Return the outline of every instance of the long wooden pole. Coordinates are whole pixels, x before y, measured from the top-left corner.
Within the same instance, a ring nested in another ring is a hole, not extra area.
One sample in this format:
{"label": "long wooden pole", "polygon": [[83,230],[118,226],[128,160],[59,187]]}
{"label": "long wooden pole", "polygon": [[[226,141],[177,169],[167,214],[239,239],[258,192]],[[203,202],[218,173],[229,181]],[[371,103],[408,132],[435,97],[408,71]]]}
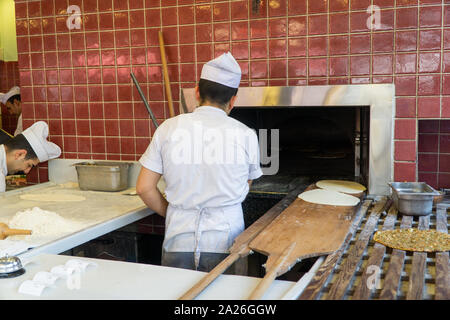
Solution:
{"label": "long wooden pole", "polygon": [[160,51],[161,55],[161,59],[163,67],[164,82],[165,86],[167,99],[168,100],[169,110],[169,114],[171,118],[175,115],[173,105],[172,96],[169,77],[168,74],[167,64],[165,51],[164,42],[163,36],[161,31],[159,31],[158,35],[159,39]]}
{"label": "long wooden pole", "polygon": [[[241,257],[240,253],[231,253],[228,257],[223,260],[212,270],[206,275],[190,289],[184,294],[178,300],[191,300],[195,298],[220,275],[224,272],[236,261]],[[242,253],[244,252],[242,249]]]}

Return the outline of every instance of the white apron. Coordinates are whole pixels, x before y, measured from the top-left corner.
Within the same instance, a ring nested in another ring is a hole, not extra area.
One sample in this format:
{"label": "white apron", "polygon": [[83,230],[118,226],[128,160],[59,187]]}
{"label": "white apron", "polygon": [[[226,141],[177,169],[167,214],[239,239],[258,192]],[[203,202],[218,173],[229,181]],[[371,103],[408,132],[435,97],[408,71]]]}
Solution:
{"label": "white apron", "polygon": [[[165,194],[169,204],[166,215],[165,236],[162,248],[167,252],[194,252],[196,268],[198,266],[200,252],[227,253],[234,240],[245,228],[241,203],[245,200],[249,190],[248,180],[258,179],[262,174],[259,158],[259,145],[256,133],[245,125],[230,117],[221,109],[210,106],[202,106],[195,109],[192,113],[182,114],[164,121],[153,135],[150,145],[139,161],[146,169],[162,174],[166,183]],[[209,146],[223,147],[222,152],[216,148],[217,154],[225,154],[229,151],[240,161],[228,162],[219,157],[216,161],[206,161],[205,155],[209,154]],[[181,149],[186,158],[178,158]]]}
{"label": "white apron", "polygon": [[6,188],[6,177],[7,173],[6,154],[5,150],[4,145],[0,145],[0,192],[5,192]]}
{"label": "white apron", "polygon": [[194,252],[195,263],[195,267],[199,266],[200,252],[227,253],[234,240],[245,228],[241,203],[229,206],[188,210],[179,208],[169,205],[167,210],[165,239],[163,245],[164,250],[168,252]]}

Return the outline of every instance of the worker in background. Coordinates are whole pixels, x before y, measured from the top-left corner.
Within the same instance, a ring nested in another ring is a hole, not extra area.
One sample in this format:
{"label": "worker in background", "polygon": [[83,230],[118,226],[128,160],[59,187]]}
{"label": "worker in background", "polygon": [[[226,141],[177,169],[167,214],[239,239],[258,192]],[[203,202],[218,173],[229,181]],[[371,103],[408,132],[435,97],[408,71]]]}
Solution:
{"label": "worker in background", "polygon": [[32,168],[38,164],[60,156],[61,150],[59,146],[47,140],[48,134],[49,132],[47,123],[43,121],[38,121],[18,135],[10,139],[5,143],[0,145],[0,192],[5,192],[6,187],[5,178],[8,174],[14,174],[22,171],[26,174],[28,174]]}
{"label": "worker in background", "polygon": [[[241,77],[241,69],[231,53],[226,53],[207,63],[203,66],[199,82],[195,90],[199,105],[192,113],[182,114],[164,121],[155,132],[147,149],[139,160],[142,166],[136,185],[136,191],[148,207],[165,218],[165,234],[162,253],[162,265],[209,272],[228,255],[234,240],[245,228],[241,204],[247,196],[252,180],[259,178],[262,174],[259,161],[259,147],[256,133],[240,122],[228,116],[234,105]],[[226,273],[246,274],[247,270],[246,264],[240,266],[238,260]],[[162,175],[166,183],[165,198],[157,188],[157,184]],[[231,161],[223,160],[232,154]]]}
{"label": "worker in background", "polygon": [[[2,144],[8,140],[13,137],[11,134],[6,131],[2,129],[2,124],[0,121],[0,140],[0,144]],[[3,102],[3,98],[5,95],[4,93],[0,93],[0,107],[2,106]],[[0,109],[0,120],[1,122],[2,121],[1,116],[1,107]]]}
{"label": "worker in background", "polygon": [[0,100],[6,107],[9,114],[18,116],[18,120],[16,129],[14,133],[14,137],[23,131],[22,120],[22,110],[20,90],[19,86],[15,86],[10,89],[6,94],[0,95]]}

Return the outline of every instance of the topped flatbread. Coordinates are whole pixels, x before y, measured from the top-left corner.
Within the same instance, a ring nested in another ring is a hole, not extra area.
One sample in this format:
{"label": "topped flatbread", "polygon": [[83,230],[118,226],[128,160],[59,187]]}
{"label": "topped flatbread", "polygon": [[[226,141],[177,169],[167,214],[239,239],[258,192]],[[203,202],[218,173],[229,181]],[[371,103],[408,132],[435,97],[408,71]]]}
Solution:
{"label": "topped flatbread", "polygon": [[374,235],[374,241],[378,242],[386,246],[393,248],[408,251],[429,252],[450,251],[450,235],[445,233],[434,230],[421,230],[414,228],[408,229],[401,229],[381,231],[377,231]]}
{"label": "topped flatbread", "polygon": [[316,189],[312,190],[306,191],[298,195],[298,198],[311,203],[327,205],[342,206],[353,206],[357,205],[360,201],[360,199],[354,196],[349,195],[342,193],[330,190],[320,189]]}
{"label": "topped flatbread", "polygon": [[353,181],[341,180],[321,180],[316,183],[316,187],[323,189],[352,194],[357,194],[362,192],[366,190],[366,187],[358,183]]}

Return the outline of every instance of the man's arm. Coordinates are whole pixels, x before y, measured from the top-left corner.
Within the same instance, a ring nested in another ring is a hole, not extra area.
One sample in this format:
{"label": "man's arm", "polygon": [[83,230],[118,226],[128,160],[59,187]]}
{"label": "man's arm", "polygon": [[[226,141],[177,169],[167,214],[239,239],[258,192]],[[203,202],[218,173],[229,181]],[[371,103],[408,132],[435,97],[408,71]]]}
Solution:
{"label": "man's arm", "polygon": [[136,192],[147,206],[161,216],[165,217],[168,205],[167,201],[158,189],[157,184],[161,176],[161,174],[155,172],[142,167],[136,183]]}

